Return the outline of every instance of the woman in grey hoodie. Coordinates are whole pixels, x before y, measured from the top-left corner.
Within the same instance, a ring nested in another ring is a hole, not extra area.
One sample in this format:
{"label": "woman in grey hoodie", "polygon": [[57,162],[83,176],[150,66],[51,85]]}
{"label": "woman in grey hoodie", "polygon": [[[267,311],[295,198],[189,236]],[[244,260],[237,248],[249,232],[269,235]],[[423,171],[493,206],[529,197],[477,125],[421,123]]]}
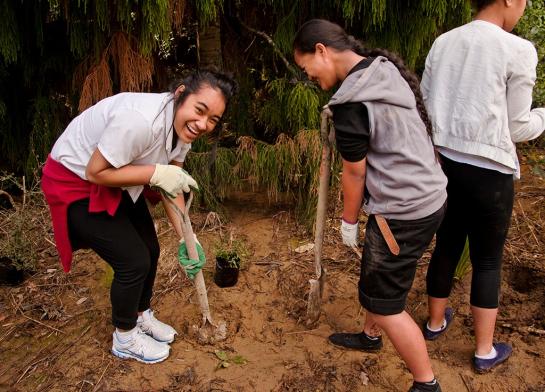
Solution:
{"label": "woman in grey hoodie", "polygon": [[330,336],[330,342],[340,346],[367,351],[379,350],[382,345],[380,330],[384,331],[406,363],[415,380],[410,391],[441,391],[434,376],[422,332],[412,318],[405,310],[406,297],[413,283],[417,262],[431,241],[444,215],[446,195],[446,179],[436,158],[431,138],[431,127],[420,92],[418,80],[404,65],[401,59],[383,50],[367,50],[339,26],[326,20],[315,19],[307,22],[300,28],[294,41],[294,58],[299,67],[325,91],[341,83],[328,105],[332,111],[336,134],[336,145],[343,161],[343,213],[341,228],[343,242],[350,246],[357,245],[358,217],[361,205],[369,216],[366,231],[359,285],[359,301],[368,312],[362,333],[337,333]]}

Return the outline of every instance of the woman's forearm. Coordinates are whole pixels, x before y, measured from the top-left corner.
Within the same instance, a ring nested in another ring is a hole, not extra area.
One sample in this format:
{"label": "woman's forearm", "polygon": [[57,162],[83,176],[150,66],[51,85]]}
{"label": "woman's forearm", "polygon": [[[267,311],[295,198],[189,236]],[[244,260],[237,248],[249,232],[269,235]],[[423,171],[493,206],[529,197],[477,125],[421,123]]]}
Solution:
{"label": "woman's forearm", "polygon": [[86,169],[86,176],[88,181],[95,184],[113,187],[131,186],[138,185],[144,185],[148,184],[155,170],[155,165],[134,165],[130,164],[117,169],[111,165],[97,149],[91,157]]}
{"label": "woman's forearm", "polygon": [[343,162],[342,186],[343,192],[343,218],[346,222],[351,223],[357,222],[363,198],[365,182],[365,158],[362,162],[353,163]]}

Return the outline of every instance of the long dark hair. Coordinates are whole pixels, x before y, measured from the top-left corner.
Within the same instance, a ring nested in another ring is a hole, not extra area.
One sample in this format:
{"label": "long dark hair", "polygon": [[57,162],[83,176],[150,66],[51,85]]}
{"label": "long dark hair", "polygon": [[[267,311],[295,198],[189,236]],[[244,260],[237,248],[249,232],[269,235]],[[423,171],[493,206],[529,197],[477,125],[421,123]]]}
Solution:
{"label": "long dark hair", "polygon": [[[172,95],[172,100],[174,100],[173,110],[175,114],[177,109],[183,104],[189,95],[196,93],[201,89],[207,86],[219,90],[222,94],[225,100],[226,107],[230,100],[238,91],[238,85],[231,75],[226,73],[221,72],[215,69],[202,69],[193,72],[187,76],[176,80],[171,83],[169,89]],[[176,146],[178,139],[176,132],[174,131],[172,141],[172,149]],[[175,96],[176,90],[182,85],[186,88],[177,96]],[[167,132],[171,132],[173,128],[173,123],[170,128]],[[216,124],[216,129],[218,128]]]}
{"label": "long dark hair", "polygon": [[171,83],[169,90],[173,95],[182,84],[186,87],[183,92],[177,96],[174,102],[174,110],[176,110],[185,100],[189,95],[197,92],[204,87],[209,87],[217,89],[221,92],[225,99],[226,106],[231,98],[237,93],[238,87],[236,82],[229,74],[211,69],[204,69],[193,72],[187,76]]}
{"label": "long dark hair", "polygon": [[497,1],[495,0],[472,0],[472,2],[474,5],[477,11],[481,11],[483,9],[495,3]]}
{"label": "long dark hair", "polygon": [[405,65],[403,60],[397,55],[384,49],[377,48],[373,49],[369,49],[365,48],[362,42],[347,34],[341,26],[326,20],[320,19],[312,19],[303,24],[296,34],[293,45],[294,50],[303,53],[314,53],[316,44],[321,43],[326,46],[331,47],[339,51],[350,50],[364,57],[369,57],[384,56],[396,66],[401,75],[408,83],[415,97],[418,112],[426,128],[428,135],[432,137],[432,126],[425,107],[423,98],[420,89],[420,83],[418,77]]}

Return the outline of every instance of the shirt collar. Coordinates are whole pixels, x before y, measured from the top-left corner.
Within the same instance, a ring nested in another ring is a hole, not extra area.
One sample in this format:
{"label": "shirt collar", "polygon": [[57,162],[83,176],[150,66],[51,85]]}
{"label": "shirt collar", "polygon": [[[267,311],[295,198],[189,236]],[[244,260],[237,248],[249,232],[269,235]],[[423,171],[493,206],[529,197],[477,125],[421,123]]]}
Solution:
{"label": "shirt collar", "polygon": [[166,134],[165,143],[165,148],[168,154],[170,155],[172,151],[172,140],[175,132],[173,124],[174,114],[174,98],[172,94],[168,93],[165,98],[162,105],[164,114],[164,129]]}

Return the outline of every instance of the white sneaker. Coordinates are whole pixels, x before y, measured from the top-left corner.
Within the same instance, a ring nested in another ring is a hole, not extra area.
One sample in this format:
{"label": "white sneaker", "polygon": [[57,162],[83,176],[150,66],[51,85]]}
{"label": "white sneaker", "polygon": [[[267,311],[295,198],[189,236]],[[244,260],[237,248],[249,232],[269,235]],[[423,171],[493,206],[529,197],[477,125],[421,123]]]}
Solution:
{"label": "white sneaker", "polygon": [[164,343],[170,343],[174,341],[175,335],[177,335],[176,330],[172,327],[160,321],[154,317],[153,311],[149,309],[142,313],[142,315],[138,317],[137,324],[143,332],[155,339],[157,341]]}
{"label": "white sneaker", "polygon": [[157,341],[147,335],[137,326],[136,326],[126,338],[126,341],[116,330],[113,334],[112,354],[123,359],[131,358],[141,362],[151,364],[160,362],[168,358],[170,349],[169,345]]}

